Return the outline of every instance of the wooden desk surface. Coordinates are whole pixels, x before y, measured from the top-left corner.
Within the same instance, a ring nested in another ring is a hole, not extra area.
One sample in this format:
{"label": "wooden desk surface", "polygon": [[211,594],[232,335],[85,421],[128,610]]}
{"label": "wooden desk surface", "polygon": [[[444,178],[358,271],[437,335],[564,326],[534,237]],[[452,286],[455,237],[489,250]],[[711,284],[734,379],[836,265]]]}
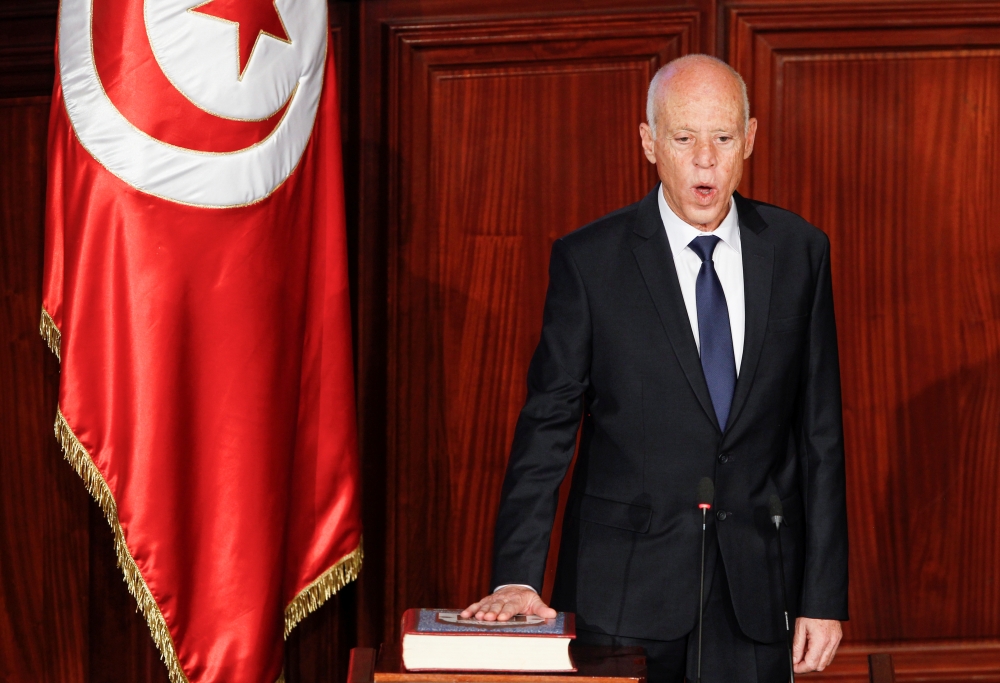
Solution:
{"label": "wooden desk surface", "polygon": [[398,644],[382,644],[378,652],[371,648],[354,648],[351,652],[348,679],[348,683],[527,683],[531,681],[546,683],[646,683],[645,659],[641,648],[615,648],[571,645],[571,653],[578,670],[574,672],[540,673],[470,672],[408,672],[402,666]]}

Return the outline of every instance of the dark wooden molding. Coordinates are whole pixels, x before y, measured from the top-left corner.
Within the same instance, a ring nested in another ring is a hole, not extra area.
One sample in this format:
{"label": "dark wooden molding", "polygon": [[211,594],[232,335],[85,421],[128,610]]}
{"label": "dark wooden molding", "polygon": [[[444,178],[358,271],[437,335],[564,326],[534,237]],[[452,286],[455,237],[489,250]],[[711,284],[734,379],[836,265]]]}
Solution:
{"label": "dark wooden molding", "polygon": [[758,2],[732,1],[725,3],[728,60],[748,81],[754,113],[762,122],[757,148],[750,164],[749,179],[741,189],[753,196],[767,201],[778,180],[771,160],[781,154],[781,139],[771,134],[786,125],[782,110],[782,71],[788,64],[808,60],[847,60],[934,56],[941,57],[960,56],[974,49],[1000,49],[1000,3],[995,0],[941,2],[897,1],[867,2],[859,0],[806,4],[795,0]]}
{"label": "dark wooden molding", "polygon": [[[994,465],[1000,441],[995,415],[980,414],[1000,386],[1000,333],[979,321],[992,318],[1000,306],[990,294],[1000,287],[997,271],[985,255],[1000,248],[987,216],[1000,209],[993,169],[1000,159],[995,131],[1000,101],[1000,2],[831,2],[821,3],[727,2],[730,61],[747,79],[753,112],[759,121],[757,142],[743,189],[751,196],[797,211],[830,235],[840,337],[851,526],[851,620],[844,629],[847,640],[904,642],[929,638],[980,638],[1000,635],[1000,606],[994,586],[1000,567],[1000,530],[994,522],[995,495],[1000,469]],[[982,236],[984,249],[957,265],[958,245],[966,229]]]}
{"label": "dark wooden molding", "polygon": [[51,94],[54,75],[54,51],[58,3],[46,0],[37,2],[6,2],[0,6],[0,99]]}
{"label": "dark wooden molding", "polygon": [[[805,679],[817,683],[867,683],[869,679],[869,655],[875,653],[890,656],[896,678],[901,681],[918,681],[926,683],[953,683],[971,681],[991,683],[1000,683],[1000,640],[932,641],[893,642],[859,642],[842,645],[839,649],[833,666],[823,672],[810,673]],[[879,664],[884,676],[885,666],[883,659]]]}
{"label": "dark wooden molding", "polygon": [[895,673],[892,655],[884,653],[868,655],[869,671],[869,683],[895,683]]}

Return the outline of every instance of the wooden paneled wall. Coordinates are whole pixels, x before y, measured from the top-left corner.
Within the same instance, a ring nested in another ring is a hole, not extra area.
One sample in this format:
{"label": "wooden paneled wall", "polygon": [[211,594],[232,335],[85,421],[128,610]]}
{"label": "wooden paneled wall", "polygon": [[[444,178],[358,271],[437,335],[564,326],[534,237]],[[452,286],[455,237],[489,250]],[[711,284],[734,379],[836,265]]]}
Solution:
{"label": "wooden paneled wall", "polygon": [[843,3],[820,11],[777,3],[734,3],[726,13],[729,61],[747,78],[761,129],[746,188],[751,195],[801,213],[830,235],[842,363],[851,532],[851,621],[844,630],[848,641],[904,648],[895,658],[910,674],[917,664],[941,680],[1000,680],[1000,369],[1000,2]]}
{"label": "wooden paneled wall", "polygon": [[[637,143],[647,81],[657,66],[682,53],[709,52],[726,58],[745,76],[761,129],[743,190],[798,212],[831,235],[840,334],[848,453],[852,616],[841,657],[820,680],[866,681],[864,654],[893,651],[900,681],[1000,681],[1000,162],[1000,1],[888,0],[371,0],[330,4],[341,81],[364,487],[366,558],[361,580],[295,630],[288,647],[289,681],[342,680],[345,648],[395,637],[399,615],[410,606],[461,606],[487,590],[492,524],[513,424],[524,394],[524,372],[539,331],[549,246],[559,236],[646,193],[656,180]],[[51,78],[55,4],[8,0],[0,4],[0,504],[0,681],[164,681],[166,674],[114,565],[110,532],[50,437],[58,368],[37,336],[42,242],[45,131]]]}

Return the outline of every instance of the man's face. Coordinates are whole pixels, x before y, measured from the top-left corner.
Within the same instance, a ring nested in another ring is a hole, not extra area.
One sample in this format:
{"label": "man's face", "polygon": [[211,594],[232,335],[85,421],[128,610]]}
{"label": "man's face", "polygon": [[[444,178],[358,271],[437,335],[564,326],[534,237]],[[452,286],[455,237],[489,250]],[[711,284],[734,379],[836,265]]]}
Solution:
{"label": "man's face", "polygon": [[655,163],[667,204],[684,221],[702,230],[714,230],[728,213],[730,197],[740,183],[744,162],[752,151],[757,122],[752,118],[748,129],[744,129],[741,90],[731,74],[719,65],[693,63],[668,76],[660,86],[657,98],[656,140],[646,122],[640,126],[643,149],[650,162]]}

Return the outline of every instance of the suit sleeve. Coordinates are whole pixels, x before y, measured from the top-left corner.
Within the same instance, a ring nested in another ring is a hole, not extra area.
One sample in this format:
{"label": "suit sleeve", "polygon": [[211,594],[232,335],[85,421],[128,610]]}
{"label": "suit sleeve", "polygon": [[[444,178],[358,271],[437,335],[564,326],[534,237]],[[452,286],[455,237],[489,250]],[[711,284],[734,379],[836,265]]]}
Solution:
{"label": "suit sleeve", "polygon": [[825,240],[817,279],[811,315],[800,423],[800,448],[806,521],[806,542],[803,584],[800,605],[802,617],[848,620],[848,537],[840,375],[833,301],[829,240]]}
{"label": "suit sleeve", "polygon": [[590,312],[583,281],[564,240],[557,240],[552,248],[541,338],[530,363],[527,376],[527,397],[516,426],[502,491],[495,533],[492,587],[503,584],[526,584],[541,590],[551,533],[558,500],[558,490],[573,457],[583,405],[583,394],[588,388],[592,337]]}

